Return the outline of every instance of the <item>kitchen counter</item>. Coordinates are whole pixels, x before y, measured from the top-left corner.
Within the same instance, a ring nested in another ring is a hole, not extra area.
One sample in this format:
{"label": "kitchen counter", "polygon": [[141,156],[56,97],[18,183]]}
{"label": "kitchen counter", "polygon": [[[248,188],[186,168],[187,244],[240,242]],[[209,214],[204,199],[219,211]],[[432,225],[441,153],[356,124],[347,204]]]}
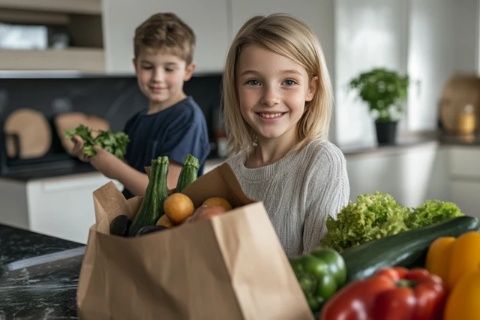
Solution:
{"label": "kitchen counter", "polygon": [[76,291],[84,248],[81,244],[52,237],[0,224],[0,319],[77,319],[76,302]]}
{"label": "kitchen counter", "polygon": [[431,131],[425,132],[403,133],[398,135],[396,144],[390,145],[377,146],[376,144],[363,144],[342,145],[340,148],[346,157],[360,155],[370,155],[383,154],[395,152],[399,152],[425,145],[432,144],[437,144],[440,142],[438,133]]}
{"label": "kitchen counter", "polygon": [[439,141],[442,145],[457,146],[469,146],[476,147],[480,146],[480,136],[476,135],[466,136],[458,136],[450,135],[440,134],[437,136]]}
{"label": "kitchen counter", "polygon": [[21,182],[27,182],[31,180],[37,180],[45,178],[58,177],[92,172],[96,172],[98,171],[88,163],[82,163],[78,161],[73,162],[58,162],[46,163],[42,165],[34,164],[30,166],[25,166],[21,169],[15,169],[10,172],[4,174],[0,176],[0,178],[4,179],[15,180]]}
{"label": "kitchen counter", "polygon": [[[433,143],[444,145],[480,146],[480,136],[463,137],[446,135],[438,131],[428,131],[426,132],[420,132],[404,133],[399,135],[397,144],[378,147],[378,146],[369,144],[363,145],[356,144],[339,146],[346,156],[396,152],[410,148]],[[0,178],[25,182],[32,180],[73,175],[85,173],[96,172],[94,168],[87,163],[82,163],[78,161],[61,162],[62,165],[57,164],[53,165],[35,166],[35,170],[26,170],[12,171],[11,173],[3,174]],[[206,160],[205,168],[205,172],[208,172],[223,162],[226,158],[210,158]]]}
{"label": "kitchen counter", "polygon": [[440,146],[469,146],[476,147],[480,146],[480,135],[474,136],[462,136],[450,135],[443,133],[440,131],[420,131],[416,132],[412,132],[402,133],[398,135],[396,145],[389,145],[379,146],[370,144],[360,145],[362,144],[342,145],[340,148],[346,156],[359,154],[378,153],[382,153],[386,151],[406,149],[408,148],[420,146],[426,144],[436,143]]}

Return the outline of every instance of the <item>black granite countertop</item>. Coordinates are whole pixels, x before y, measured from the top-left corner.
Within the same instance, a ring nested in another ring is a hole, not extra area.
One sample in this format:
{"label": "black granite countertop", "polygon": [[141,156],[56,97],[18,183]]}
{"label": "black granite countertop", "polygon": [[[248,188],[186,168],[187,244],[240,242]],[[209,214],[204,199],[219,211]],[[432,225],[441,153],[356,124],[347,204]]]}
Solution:
{"label": "black granite countertop", "polygon": [[51,163],[46,163],[41,165],[33,164],[29,166],[25,165],[18,168],[13,167],[13,169],[9,172],[2,174],[0,178],[5,179],[27,182],[33,180],[62,176],[79,174],[93,172],[97,170],[87,163],[73,162],[53,162]]}
{"label": "black granite countertop", "polygon": [[44,235],[3,225],[0,225],[0,319],[77,319],[76,302],[76,293],[84,247],[81,244]]}

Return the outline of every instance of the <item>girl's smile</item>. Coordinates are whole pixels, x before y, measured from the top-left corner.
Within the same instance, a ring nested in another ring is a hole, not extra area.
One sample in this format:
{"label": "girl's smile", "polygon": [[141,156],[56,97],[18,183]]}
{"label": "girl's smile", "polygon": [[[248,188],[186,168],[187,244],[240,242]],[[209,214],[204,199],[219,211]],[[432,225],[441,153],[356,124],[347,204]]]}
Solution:
{"label": "girl's smile", "polygon": [[285,113],[279,112],[260,112],[256,114],[263,119],[270,119],[272,120],[277,119],[286,114],[286,111]]}

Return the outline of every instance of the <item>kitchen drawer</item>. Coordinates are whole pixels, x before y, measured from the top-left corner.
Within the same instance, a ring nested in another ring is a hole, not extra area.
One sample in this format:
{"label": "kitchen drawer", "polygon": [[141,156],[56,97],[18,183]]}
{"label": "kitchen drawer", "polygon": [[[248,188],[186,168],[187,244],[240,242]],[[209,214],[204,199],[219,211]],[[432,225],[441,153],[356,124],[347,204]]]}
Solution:
{"label": "kitchen drawer", "polygon": [[471,179],[480,180],[480,147],[451,147],[449,160],[450,162],[450,175],[453,177],[463,177]]}

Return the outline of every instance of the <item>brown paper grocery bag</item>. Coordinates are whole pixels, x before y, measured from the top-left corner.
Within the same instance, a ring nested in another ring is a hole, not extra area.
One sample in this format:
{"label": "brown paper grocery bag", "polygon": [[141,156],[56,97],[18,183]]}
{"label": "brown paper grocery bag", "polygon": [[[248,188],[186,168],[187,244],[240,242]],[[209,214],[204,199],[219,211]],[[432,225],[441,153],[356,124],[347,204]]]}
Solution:
{"label": "brown paper grocery bag", "polygon": [[206,197],[223,196],[238,208],[212,219],[192,222],[164,231],[131,238],[108,235],[109,222],[116,216],[123,213],[133,216],[142,199],[136,198],[126,200],[111,182],[94,192],[96,223],[90,230],[87,247],[82,266],[77,294],[78,313],[81,319],[199,319],[203,320],[268,319],[314,319],[261,202],[253,202],[243,194],[230,168],[225,164],[201,177],[184,191],[199,205]]}

